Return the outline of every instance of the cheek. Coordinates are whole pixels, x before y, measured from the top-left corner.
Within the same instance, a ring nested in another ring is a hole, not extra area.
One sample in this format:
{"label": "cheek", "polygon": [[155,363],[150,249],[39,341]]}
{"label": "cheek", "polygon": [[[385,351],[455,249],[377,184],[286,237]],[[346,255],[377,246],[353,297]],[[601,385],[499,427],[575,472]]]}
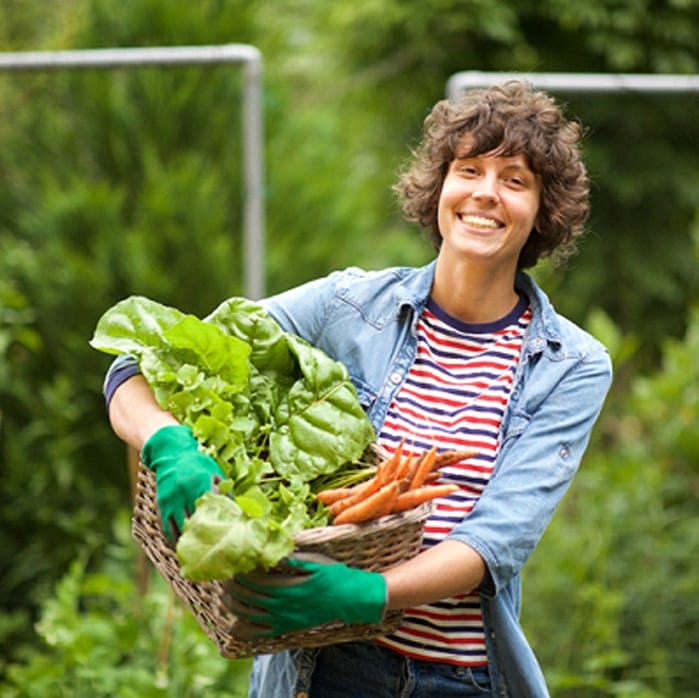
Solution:
{"label": "cheek", "polygon": [[445,221],[450,207],[449,196],[449,190],[448,186],[443,186],[438,197],[437,202],[436,212],[438,225],[441,226]]}
{"label": "cheek", "polygon": [[443,184],[438,198],[437,207],[438,212],[441,211],[447,211],[455,206],[464,196],[462,189],[452,184],[448,177]]}
{"label": "cheek", "polygon": [[524,203],[522,207],[522,215],[523,219],[528,221],[528,227],[531,229],[535,227],[540,219],[542,211],[539,199],[537,198]]}
{"label": "cheek", "polygon": [[447,231],[452,227],[454,218],[454,206],[453,201],[449,199],[448,192],[443,192],[438,201],[436,215],[438,229],[442,234]]}

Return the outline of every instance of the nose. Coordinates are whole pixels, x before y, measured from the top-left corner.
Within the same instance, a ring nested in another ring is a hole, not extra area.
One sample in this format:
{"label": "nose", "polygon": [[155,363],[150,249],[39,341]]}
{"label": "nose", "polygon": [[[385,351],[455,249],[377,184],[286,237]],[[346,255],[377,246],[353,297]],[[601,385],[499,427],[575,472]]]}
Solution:
{"label": "nose", "polygon": [[495,203],[498,197],[497,188],[497,182],[494,176],[487,175],[478,179],[477,183],[472,193],[472,197],[477,201],[481,203]]}

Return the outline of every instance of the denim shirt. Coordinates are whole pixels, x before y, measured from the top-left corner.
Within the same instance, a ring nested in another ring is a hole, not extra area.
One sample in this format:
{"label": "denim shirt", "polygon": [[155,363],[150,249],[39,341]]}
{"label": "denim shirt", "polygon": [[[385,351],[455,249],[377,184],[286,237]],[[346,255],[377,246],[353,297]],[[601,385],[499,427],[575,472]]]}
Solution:
{"label": "denim shirt", "polygon": [[[515,288],[527,296],[534,315],[527,330],[511,396],[502,421],[499,453],[491,480],[469,516],[448,535],[469,545],[481,555],[488,569],[487,583],[480,589],[493,696],[538,697],[549,696],[541,669],[519,623],[521,570],[540,539],[578,467],[611,382],[611,363],[606,349],[597,340],[555,312],[548,299],[529,275],[519,272]],[[405,378],[417,352],[416,324],[430,294],[435,266],[434,262],[422,268],[394,268],[373,272],[349,268],[266,299],[263,304],[285,330],[296,333],[346,365],[361,401],[378,433],[389,406]],[[256,658],[251,685],[251,696],[287,698],[309,690],[315,650],[303,650]]]}

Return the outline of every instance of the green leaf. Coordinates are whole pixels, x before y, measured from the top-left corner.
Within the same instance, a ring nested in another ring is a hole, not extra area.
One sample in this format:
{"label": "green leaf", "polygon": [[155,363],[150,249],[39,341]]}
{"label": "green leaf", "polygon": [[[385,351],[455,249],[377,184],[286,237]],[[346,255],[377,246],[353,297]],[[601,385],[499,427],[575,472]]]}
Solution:
{"label": "green leaf", "polygon": [[295,371],[295,363],[286,341],[286,335],[278,324],[267,313],[261,305],[245,298],[235,297],[224,302],[205,319],[209,323],[213,324],[232,336],[238,337],[249,344],[251,348],[250,362],[261,371],[272,371],[281,375],[293,375]]}
{"label": "green leaf", "polygon": [[358,400],[354,387],[350,381],[345,367],[299,338],[288,336],[289,346],[297,357],[303,376],[291,389],[277,411],[277,427],[270,437],[270,457],[276,471],[289,480],[309,481],[320,475],[331,473],[344,464],[360,458],[368,444],[373,438],[373,428]]}
{"label": "green leaf", "polygon": [[208,375],[217,376],[229,384],[243,389],[247,382],[248,374],[248,358],[250,354],[250,348],[248,344],[234,337],[227,335],[218,328],[190,315],[184,317],[174,326],[164,331],[162,338],[168,350],[191,356]]}
{"label": "green leaf", "polygon": [[276,522],[267,517],[250,515],[244,511],[237,502],[228,497],[207,492],[199,501],[195,513],[186,522],[183,533],[177,544],[177,554],[182,563],[181,572],[185,577],[194,581],[213,580],[224,580],[240,572],[248,572],[260,567],[269,568],[293,550],[293,538]]}
{"label": "green leaf", "polygon": [[138,355],[145,348],[155,348],[164,346],[164,335],[167,330],[174,326],[184,318],[184,314],[178,310],[160,304],[142,296],[132,296],[118,303],[107,311],[99,320],[90,345],[94,348],[111,354],[132,353]]}

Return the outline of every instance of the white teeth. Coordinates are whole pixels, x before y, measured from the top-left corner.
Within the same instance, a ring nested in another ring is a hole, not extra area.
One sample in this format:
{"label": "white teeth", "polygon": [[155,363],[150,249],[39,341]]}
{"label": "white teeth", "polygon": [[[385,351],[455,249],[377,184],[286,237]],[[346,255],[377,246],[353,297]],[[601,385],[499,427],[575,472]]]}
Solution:
{"label": "white teeth", "polygon": [[462,220],[467,224],[476,227],[488,228],[493,229],[499,227],[498,223],[493,219],[472,215],[466,215],[468,216],[463,216]]}

